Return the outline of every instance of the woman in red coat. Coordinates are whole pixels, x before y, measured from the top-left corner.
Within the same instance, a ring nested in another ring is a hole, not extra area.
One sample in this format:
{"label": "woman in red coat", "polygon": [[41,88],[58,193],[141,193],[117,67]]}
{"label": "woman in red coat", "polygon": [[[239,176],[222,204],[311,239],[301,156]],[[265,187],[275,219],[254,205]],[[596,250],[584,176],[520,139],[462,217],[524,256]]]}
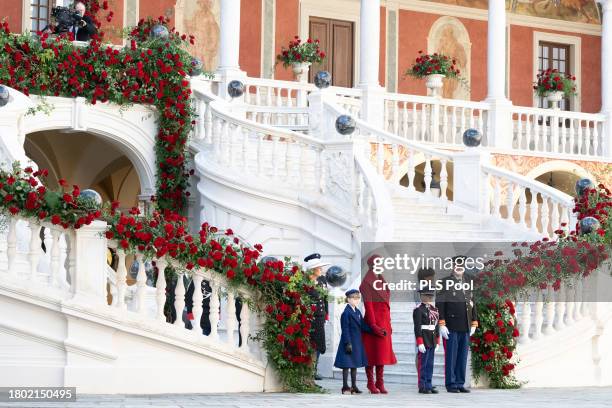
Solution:
{"label": "woman in red coat", "polygon": [[[390,312],[390,291],[386,286],[383,291],[384,276],[376,274],[370,269],[364,278],[360,286],[365,308],[365,322],[372,329],[372,333],[363,333],[362,338],[368,362],[366,367],[367,387],[371,394],[388,393],[384,386],[384,366],[396,364],[397,360],[392,347],[392,332]],[[373,257],[367,262],[371,268]],[[376,370],[376,381],[374,381],[374,366]]]}

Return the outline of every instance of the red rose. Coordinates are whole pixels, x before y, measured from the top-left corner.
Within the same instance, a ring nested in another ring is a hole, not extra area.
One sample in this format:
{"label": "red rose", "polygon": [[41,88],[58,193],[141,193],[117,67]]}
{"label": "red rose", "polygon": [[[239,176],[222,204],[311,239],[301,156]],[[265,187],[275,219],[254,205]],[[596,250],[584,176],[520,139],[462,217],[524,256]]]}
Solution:
{"label": "red rose", "polygon": [[51,218],[51,223],[54,225],[56,225],[60,223],[61,221],[61,219],[59,215],[53,215]]}

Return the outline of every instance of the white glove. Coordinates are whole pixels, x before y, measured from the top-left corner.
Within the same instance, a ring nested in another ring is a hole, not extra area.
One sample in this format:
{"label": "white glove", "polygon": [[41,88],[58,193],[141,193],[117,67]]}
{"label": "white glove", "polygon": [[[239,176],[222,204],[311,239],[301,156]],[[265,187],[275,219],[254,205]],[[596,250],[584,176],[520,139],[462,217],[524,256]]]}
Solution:
{"label": "white glove", "polygon": [[440,326],[439,329],[440,334],[444,339],[448,340],[449,338],[449,331],[447,327],[445,326]]}
{"label": "white glove", "polygon": [[470,330],[470,337],[473,336],[476,330],[476,327],[474,326],[472,326]]}
{"label": "white glove", "polygon": [[439,348],[439,344],[438,343],[435,347],[435,352],[437,352]]}
{"label": "white glove", "polygon": [[425,348],[424,344],[419,344],[418,346],[418,350],[420,353],[424,353],[426,352],[426,348]]}

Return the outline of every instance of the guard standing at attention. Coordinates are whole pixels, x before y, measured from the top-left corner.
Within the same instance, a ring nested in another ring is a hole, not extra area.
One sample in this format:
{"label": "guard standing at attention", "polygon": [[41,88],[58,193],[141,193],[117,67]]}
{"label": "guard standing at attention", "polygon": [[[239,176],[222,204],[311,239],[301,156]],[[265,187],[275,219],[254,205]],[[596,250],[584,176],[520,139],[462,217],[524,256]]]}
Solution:
{"label": "guard standing at attention", "polygon": [[452,274],[442,280],[442,289],[436,293],[436,306],[439,311],[439,332],[443,339],[445,355],[445,385],[448,392],[453,393],[468,393],[471,391],[465,388],[465,381],[470,338],[474,333],[478,325],[477,312],[475,306],[472,290],[466,289],[464,284],[471,284],[474,280],[472,276],[465,273],[465,256],[455,256],[453,260],[453,269]]}

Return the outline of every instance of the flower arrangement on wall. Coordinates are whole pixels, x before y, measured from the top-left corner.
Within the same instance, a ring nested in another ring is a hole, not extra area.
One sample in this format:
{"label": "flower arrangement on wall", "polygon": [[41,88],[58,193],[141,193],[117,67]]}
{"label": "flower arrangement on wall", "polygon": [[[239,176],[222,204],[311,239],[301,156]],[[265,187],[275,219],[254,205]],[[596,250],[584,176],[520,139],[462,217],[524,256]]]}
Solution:
{"label": "flower arrangement on wall", "polygon": [[556,69],[548,69],[537,75],[537,81],[535,82],[533,87],[537,95],[541,97],[545,97],[554,92],[560,92],[567,97],[568,96],[576,95],[576,77],[571,74],[565,74],[561,73]]}
{"label": "flower arrangement on wall", "polygon": [[277,55],[277,61],[282,63],[285,68],[291,65],[304,63],[311,64],[321,63],[326,57],[325,52],[320,50],[320,43],[318,39],[314,39],[309,38],[305,41],[302,41],[297,35],[291,40],[289,41],[288,48],[282,47],[280,54]]}
{"label": "flower arrangement on wall", "polygon": [[[471,339],[473,375],[477,378],[486,377],[493,388],[515,388],[521,385],[512,374],[517,362],[512,358],[520,332],[515,326],[516,319],[514,306],[511,300],[522,299],[533,290],[544,290],[550,287],[554,292],[559,291],[561,287],[587,277],[611,256],[612,244],[612,196],[607,188],[601,184],[597,187],[585,189],[584,193],[576,198],[574,211],[577,215],[578,222],[574,230],[569,233],[565,229],[568,225],[561,225],[562,229],[555,231],[557,239],[553,240],[546,238],[531,244],[526,242],[513,244],[513,254],[495,253],[499,258],[489,262],[478,276],[479,300],[477,304],[479,316],[479,328]],[[598,223],[592,231],[581,231],[581,220],[587,217],[594,217]],[[506,255],[512,255],[512,258],[502,258]]]}

